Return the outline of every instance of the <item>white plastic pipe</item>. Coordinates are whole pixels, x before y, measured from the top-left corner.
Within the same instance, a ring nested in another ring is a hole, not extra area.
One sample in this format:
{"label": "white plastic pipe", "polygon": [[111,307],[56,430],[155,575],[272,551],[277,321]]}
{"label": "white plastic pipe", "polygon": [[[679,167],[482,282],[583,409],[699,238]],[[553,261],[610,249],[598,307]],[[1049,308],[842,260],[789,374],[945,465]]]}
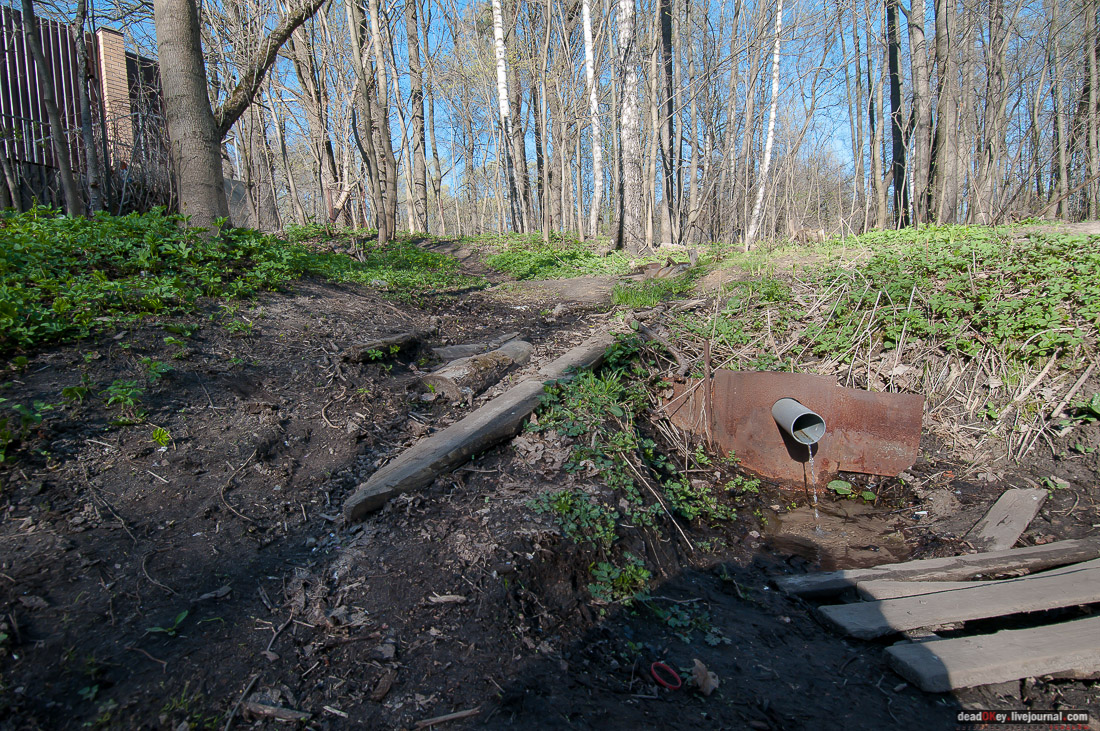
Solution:
{"label": "white plastic pipe", "polygon": [[824,419],[819,415],[808,409],[795,399],[789,398],[783,398],[776,401],[772,408],[773,417],[779,426],[797,442],[809,446],[816,444],[825,435],[826,427]]}

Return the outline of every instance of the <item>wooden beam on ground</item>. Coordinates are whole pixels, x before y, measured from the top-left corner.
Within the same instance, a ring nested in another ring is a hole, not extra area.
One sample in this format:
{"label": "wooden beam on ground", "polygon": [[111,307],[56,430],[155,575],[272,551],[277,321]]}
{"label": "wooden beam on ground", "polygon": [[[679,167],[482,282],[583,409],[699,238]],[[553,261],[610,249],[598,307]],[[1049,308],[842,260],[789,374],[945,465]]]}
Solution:
{"label": "wooden beam on ground", "polygon": [[523,365],[529,361],[533,348],[530,343],[520,340],[511,340],[495,350],[457,359],[428,374],[421,377],[421,383],[453,401],[463,401],[474,397],[498,381],[515,365]]}
{"label": "wooden beam on ground", "polygon": [[1014,545],[1043,505],[1048,495],[1048,490],[1035,488],[1014,488],[1004,492],[987,513],[964,537],[969,543],[979,550],[990,551],[1009,549]]}
{"label": "wooden beam on ground", "polygon": [[520,332],[509,332],[487,342],[459,344],[435,347],[432,348],[432,353],[435,357],[445,361],[453,360],[483,353],[493,350],[512,340],[520,338]]}
{"label": "wooden beam on ground", "polygon": [[1077,564],[1029,575],[994,581],[963,581],[959,582],[941,581],[907,581],[875,580],[860,582],[857,586],[857,591],[863,599],[871,601],[932,594],[940,592],[968,588],[979,585],[985,586],[1009,583],[1018,583],[1041,577],[1047,577],[1075,571],[1081,568],[1100,568],[1100,559]]}
{"label": "wooden beam on ground", "polygon": [[900,675],[927,692],[948,692],[956,689],[1015,680],[1021,678],[1068,672],[1085,674],[1100,672],[1100,616],[1028,629],[1005,630],[988,635],[895,645],[886,649],[891,663]]}
{"label": "wooden beam on ground", "polygon": [[861,639],[870,639],[901,631],[949,623],[1059,608],[1100,602],[1100,567],[1085,567],[1051,576],[1035,576],[1021,582],[977,582],[965,588],[911,597],[820,607],[819,612],[828,622],[847,634]]}
{"label": "wooden beam on ground", "polygon": [[375,472],[344,504],[344,515],[349,520],[360,520],[371,511],[379,509],[393,496],[429,485],[436,477],[461,465],[471,457],[515,435],[525,419],[538,404],[545,383],[563,378],[573,369],[594,367],[602,361],[606,350],[615,341],[611,334],[604,332],[595,335],[539,371],[539,378],[523,381],[458,422],[416,443],[395,459]]}
{"label": "wooden beam on ground", "polygon": [[951,557],[918,560],[901,563],[887,564],[864,569],[852,569],[778,577],[774,581],[779,588],[789,594],[804,596],[821,596],[838,593],[846,589],[856,587],[858,583],[875,579],[925,581],[952,581],[1017,572],[1030,572],[1100,558],[1100,536],[1083,539],[1066,540],[1043,545]]}

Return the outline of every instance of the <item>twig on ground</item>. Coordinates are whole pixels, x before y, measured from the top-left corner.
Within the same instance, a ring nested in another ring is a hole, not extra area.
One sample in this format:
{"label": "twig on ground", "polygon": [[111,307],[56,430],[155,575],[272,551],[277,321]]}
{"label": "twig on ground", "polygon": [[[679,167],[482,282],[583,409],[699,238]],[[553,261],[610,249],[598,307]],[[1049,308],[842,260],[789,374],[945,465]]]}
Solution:
{"label": "twig on ground", "polygon": [[238,711],[244,700],[248,695],[261,675],[258,673],[253,675],[236,703],[230,713],[226,721],[223,731],[227,731],[229,730]]}
{"label": "twig on ground", "polygon": [[149,659],[161,665],[162,667],[162,672],[167,672],[167,661],[161,660],[153,656],[143,649],[132,646],[127,646],[125,649],[137,652],[144,655]]}
{"label": "twig on ground", "polygon": [[443,715],[420,721],[415,724],[414,729],[420,730],[448,722],[468,718],[476,715],[480,713],[480,707]]}
{"label": "twig on ground", "polygon": [[149,573],[146,567],[147,560],[152,554],[159,552],[155,549],[148,552],[142,557],[141,566],[142,570],[145,576],[150,582],[159,587],[174,595],[178,594],[177,592],[166,585],[153,578]]}
{"label": "twig on ground", "polygon": [[227,509],[245,521],[252,524],[256,524],[256,521],[244,515],[229,504],[226,497],[226,492],[232,481],[241,470],[250,463],[257,453],[255,448],[250,456],[233,472],[222,486],[219,492],[221,500]]}

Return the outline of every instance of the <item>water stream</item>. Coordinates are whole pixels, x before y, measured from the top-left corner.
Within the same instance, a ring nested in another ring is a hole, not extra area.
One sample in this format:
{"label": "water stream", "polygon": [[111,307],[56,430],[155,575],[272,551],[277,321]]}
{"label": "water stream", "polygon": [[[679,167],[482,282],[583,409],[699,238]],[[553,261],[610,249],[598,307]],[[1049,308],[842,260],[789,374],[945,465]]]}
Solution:
{"label": "water stream", "polygon": [[808,456],[809,481],[812,489],[812,500],[814,508],[815,527],[814,532],[821,536],[824,532],[820,525],[820,516],[818,508],[818,495],[814,457],[814,445],[807,445]]}

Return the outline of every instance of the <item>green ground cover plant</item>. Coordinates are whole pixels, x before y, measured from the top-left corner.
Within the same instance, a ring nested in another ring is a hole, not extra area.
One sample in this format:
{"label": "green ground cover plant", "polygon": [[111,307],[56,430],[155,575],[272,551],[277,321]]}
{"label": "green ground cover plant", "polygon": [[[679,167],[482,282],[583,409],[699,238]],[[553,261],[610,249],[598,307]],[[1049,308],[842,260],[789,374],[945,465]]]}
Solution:
{"label": "green ground cover plant", "polygon": [[522,280],[534,280],[567,278],[590,275],[623,275],[629,273],[631,259],[621,251],[612,251],[606,255],[599,253],[593,245],[580,242],[574,239],[553,236],[547,245],[538,233],[530,236],[513,236],[503,237],[492,243],[499,250],[485,259],[488,266]]}
{"label": "green ground cover plant", "polygon": [[140,318],[192,312],[200,297],[243,298],[309,275],[379,287],[398,297],[415,298],[427,293],[480,285],[483,281],[460,274],[455,258],[424,250],[405,240],[379,246],[370,241],[361,243],[362,261],[283,240],[248,229],[226,229],[206,239],[198,231],[178,227],[183,218],[156,211],[119,217],[101,213],[91,218],[63,216],[53,209],[39,207],[22,214],[5,213],[0,218],[0,319],[0,353],[85,336],[97,329]]}
{"label": "green ground cover plant", "polygon": [[[1095,339],[1100,328],[1100,240],[1096,237],[1060,234],[1055,231],[1020,233],[1016,227],[943,226],[897,231],[875,231],[847,242],[848,249],[867,252],[860,263],[811,267],[790,278],[772,273],[728,284],[723,304],[714,317],[683,316],[677,324],[682,337],[711,337],[716,345],[735,350],[765,337],[793,344],[792,352],[836,359],[848,363],[859,353],[876,350],[892,350],[907,341],[934,344],[948,352],[972,357],[989,346],[1009,361],[1030,364]],[[759,362],[747,366],[773,370],[794,367],[776,356],[756,354]]]}
{"label": "green ground cover plant", "polygon": [[[733,482],[724,487],[716,480],[691,480],[640,428],[651,397],[646,384],[651,366],[637,336],[623,336],[610,351],[604,368],[597,372],[583,372],[571,380],[548,388],[531,431],[554,432],[572,441],[571,454],[564,466],[567,471],[597,476],[607,492],[594,492],[573,488],[543,493],[529,503],[534,511],[552,516],[566,538],[589,549],[598,556],[591,567],[590,594],[597,603],[626,605],[644,592],[650,574],[637,557],[621,549],[621,538],[636,528],[659,535],[680,529],[669,522],[678,519],[712,524],[736,519],[736,510],[729,502]],[[712,463],[701,449],[687,459],[693,468]]]}

